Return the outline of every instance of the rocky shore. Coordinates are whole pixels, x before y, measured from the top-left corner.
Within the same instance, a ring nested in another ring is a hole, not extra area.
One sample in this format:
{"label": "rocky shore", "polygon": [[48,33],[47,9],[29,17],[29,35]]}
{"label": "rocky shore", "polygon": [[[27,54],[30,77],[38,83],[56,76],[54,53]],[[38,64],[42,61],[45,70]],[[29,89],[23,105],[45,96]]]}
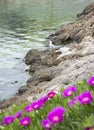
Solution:
{"label": "rocky shore", "polygon": [[26,54],[25,58],[25,62],[28,66],[27,72],[28,71],[30,75],[30,79],[28,79],[27,83],[18,90],[18,94],[17,94],[13,97],[2,102],[0,102],[0,108],[6,108],[13,104],[14,103],[18,102],[22,102],[26,100],[30,102],[33,100],[35,100],[43,95],[47,92],[51,90],[57,90],[59,91],[61,87],[65,87],[70,85],[74,85],[77,81],[86,78],[88,78],[90,74],[94,74],[94,2],[93,2],[84,9],[82,13],[77,15],[77,19],[74,23],[66,24],[68,25],[63,25],[53,34],[49,36],[49,37],[53,44],[58,45],[62,45],[64,46],[57,49],[50,49],[43,51],[32,49]]}

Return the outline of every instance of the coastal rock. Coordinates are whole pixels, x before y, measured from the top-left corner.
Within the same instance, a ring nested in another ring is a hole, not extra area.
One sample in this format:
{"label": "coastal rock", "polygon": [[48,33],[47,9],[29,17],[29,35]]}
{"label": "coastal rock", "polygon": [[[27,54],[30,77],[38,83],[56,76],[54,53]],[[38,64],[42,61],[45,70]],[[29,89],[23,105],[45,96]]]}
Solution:
{"label": "coastal rock", "polygon": [[42,51],[39,51],[35,49],[30,50],[26,55],[25,58],[25,63],[28,65],[32,64],[33,62],[37,62],[41,60],[40,57],[40,56],[42,53]]}
{"label": "coastal rock", "polygon": [[56,59],[61,52],[56,52],[55,49],[53,50],[40,51],[35,49],[31,49],[27,54],[25,57],[25,63],[28,65],[30,65],[29,73],[31,74],[35,72],[35,71],[39,71],[41,68],[45,68],[44,69],[48,67],[55,66],[59,64],[60,60],[57,59],[56,61]]}
{"label": "coastal rock", "polygon": [[17,100],[17,96],[13,96],[15,97],[5,100],[4,99],[1,103],[0,101],[0,109],[4,108],[8,108],[11,104],[12,105],[15,100]]}
{"label": "coastal rock", "polygon": [[[55,32],[55,34],[53,34],[51,39],[53,43],[57,45],[58,44],[67,44],[74,41],[79,43],[84,37],[89,36],[94,37],[94,1],[93,3],[86,7],[83,12],[79,15],[78,16],[78,20],[75,22],[65,25],[64,24],[61,28],[60,26],[60,29]],[[81,17],[82,16],[84,17]]]}
{"label": "coastal rock", "polygon": [[77,15],[79,17],[86,15],[92,12],[94,12],[94,2],[92,3],[87,6],[86,7],[83,11],[83,12]]}
{"label": "coastal rock", "polygon": [[37,85],[42,82],[50,81],[54,76],[54,67],[52,66],[57,66],[60,62],[60,60],[56,58],[62,53],[60,51],[56,51],[56,49],[52,50],[42,51],[35,50],[33,49],[29,51],[25,58],[25,63],[29,64],[30,66],[29,73],[31,76],[31,78],[26,82],[28,83],[32,83],[33,85]]}
{"label": "coastal rock", "polygon": [[[56,49],[41,51],[35,49],[31,49],[27,54],[25,57],[25,63],[30,66],[28,70],[31,77],[30,78],[27,82],[27,84],[19,89],[19,93],[15,96],[2,102],[0,102],[0,108],[4,108],[8,107],[14,103],[24,102],[26,100],[30,102],[35,100],[41,97],[46,93],[52,90],[56,90],[60,91],[61,87],[66,87],[70,85],[75,85],[78,80],[81,80],[85,78],[88,79],[88,78],[91,73],[94,74],[94,1],[93,3],[86,7],[82,13],[80,14],[78,19],[76,22],[65,25],[64,25],[57,31],[56,31],[54,35],[51,35],[51,39],[54,44],[65,44],[63,47]],[[71,43],[70,44],[66,44],[67,43]]]}
{"label": "coastal rock", "polygon": [[25,84],[24,86],[21,86],[18,91],[19,94],[22,94],[28,90],[28,88]]}
{"label": "coastal rock", "polygon": [[48,81],[50,81],[54,76],[52,72],[54,70],[53,66],[52,68],[50,67],[51,68],[42,69],[35,72],[31,78],[31,80],[28,80],[27,83],[29,82],[29,83],[33,81],[39,80],[39,82]]}

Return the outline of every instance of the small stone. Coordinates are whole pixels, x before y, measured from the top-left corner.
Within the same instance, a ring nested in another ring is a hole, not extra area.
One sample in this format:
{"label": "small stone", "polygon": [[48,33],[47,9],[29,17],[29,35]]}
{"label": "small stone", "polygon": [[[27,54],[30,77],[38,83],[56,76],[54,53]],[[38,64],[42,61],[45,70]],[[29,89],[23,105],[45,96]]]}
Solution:
{"label": "small stone", "polygon": [[19,94],[22,94],[28,90],[28,88],[25,84],[23,87],[22,85],[18,91]]}
{"label": "small stone", "polygon": [[63,84],[68,85],[70,81],[68,80],[70,79],[64,79],[63,82]]}

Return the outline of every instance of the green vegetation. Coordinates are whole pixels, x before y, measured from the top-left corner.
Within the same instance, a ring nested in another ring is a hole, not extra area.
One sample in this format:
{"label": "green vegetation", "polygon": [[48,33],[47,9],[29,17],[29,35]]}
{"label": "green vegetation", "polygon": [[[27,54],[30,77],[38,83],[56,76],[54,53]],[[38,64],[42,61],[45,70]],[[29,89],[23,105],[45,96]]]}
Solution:
{"label": "green vegetation", "polygon": [[[76,86],[69,86],[68,88],[64,89],[62,87],[61,92],[55,92],[54,90],[46,94],[45,96],[38,100],[28,105],[27,104],[29,103],[20,104],[22,105],[13,104],[11,108],[11,111],[3,110],[1,110],[0,115],[0,122],[1,120],[0,130],[33,130],[56,130],[89,130],[89,128],[87,129],[87,127],[89,127],[94,126],[94,81],[94,76],[92,76],[88,81],[84,80],[77,83]],[[5,117],[9,116],[8,117],[8,118]],[[12,119],[11,117],[12,114]]]}

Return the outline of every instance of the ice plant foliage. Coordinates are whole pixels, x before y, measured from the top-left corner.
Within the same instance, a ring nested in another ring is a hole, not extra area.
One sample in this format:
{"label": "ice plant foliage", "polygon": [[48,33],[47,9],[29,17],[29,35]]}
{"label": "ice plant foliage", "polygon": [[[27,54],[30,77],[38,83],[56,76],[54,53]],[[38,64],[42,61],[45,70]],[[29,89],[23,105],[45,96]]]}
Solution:
{"label": "ice plant foliage", "polygon": [[91,95],[90,91],[85,91],[87,92],[82,92],[82,93],[78,95],[77,99],[80,104],[85,104],[83,105],[91,103],[93,99],[92,95]]}
{"label": "ice plant foliage", "polygon": [[71,86],[67,88],[63,91],[65,92],[62,92],[62,96],[67,97],[72,96],[73,93],[76,93],[76,87],[75,86]]}
{"label": "ice plant foliage", "polygon": [[12,115],[8,116],[7,116],[3,118],[3,120],[4,124],[8,125],[14,121],[14,116],[10,116]]}
{"label": "ice plant foliage", "polygon": [[[92,76],[86,83],[86,80],[80,81],[76,86],[78,87],[72,86],[71,86],[67,88],[61,93],[56,94],[56,93],[54,90],[49,92],[42,97],[36,101],[32,102],[31,104],[25,105],[25,104],[20,107],[18,105],[12,108],[14,110],[8,113],[8,112],[2,110],[1,112],[0,110],[0,129],[7,130],[39,130],[37,129],[41,130],[45,129],[46,130],[94,130],[94,102],[93,98],[94,92],[93,85],[94,87],[94,76]],[[93,127],[88,127],[88,126],[92,126]],[[17,113],[14,112],[16,111]],[[8,116],[5,115],[7,114]]]}
{"label": "ice plant foliage", "polygon": [[29,117],[22,117],[24,118],[20,119],[20,125],[25,126],[29,126],[31,122],[31,118]]}
{"label": "ice plant foliage", "polygon": [[94,76],[91,76],[93,77],[89,77],[91,78],[87,80],[87,83],[92,86],[94,86]]}
{"label": "ice plant foliage", "polygon": [[63,107],[59,106],[54,108],[48,113],[47,118],[51,124],[55,124],[61,122],[63,118],[65,111],[65,109]]}

